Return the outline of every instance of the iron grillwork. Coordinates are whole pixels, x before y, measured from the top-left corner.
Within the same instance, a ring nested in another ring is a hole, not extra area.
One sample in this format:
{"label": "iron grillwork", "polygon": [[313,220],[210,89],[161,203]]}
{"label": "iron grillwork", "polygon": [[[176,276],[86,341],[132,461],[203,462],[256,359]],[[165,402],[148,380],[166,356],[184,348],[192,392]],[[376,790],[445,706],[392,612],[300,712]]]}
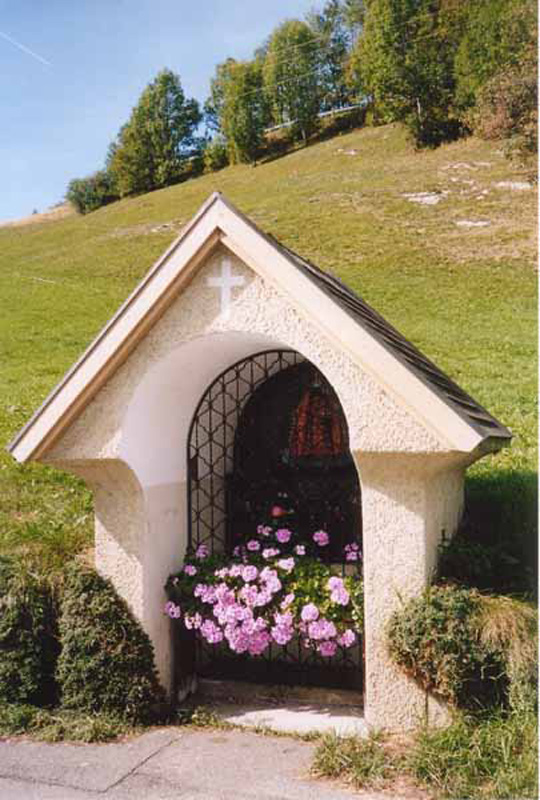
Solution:
{"label": "iron grillwork", "polygon": [[[349,448],[346,421],[337,396],[322,374],[299,354],[290,350],[273,350],[261,352],[237,362],[219,375],[208,388],[197,406],[188,436],[188,552],[204,543],[212,553],[232,553],[233,548],[254,533],[257,525],[267,521],[271,506],[277,503],[294,511],[287,523],[302,536],[309,537],[316,529],[325,528],[330,532],[332,545],[325,553],[325,558],[343,572],[358,569],[342,560],[344,545],[361,539],[361,510],[359,481]],[[232,678],[264,682],[350,688],[362,688],[362,646],[349,649],[340,648],[332,659],[323,658],[294,640],[285,646],[272,645],[261,657],[231,655],[225,646],[208,645],[198,637],[195,642],[195,661],[197,673],[207,677]]]}

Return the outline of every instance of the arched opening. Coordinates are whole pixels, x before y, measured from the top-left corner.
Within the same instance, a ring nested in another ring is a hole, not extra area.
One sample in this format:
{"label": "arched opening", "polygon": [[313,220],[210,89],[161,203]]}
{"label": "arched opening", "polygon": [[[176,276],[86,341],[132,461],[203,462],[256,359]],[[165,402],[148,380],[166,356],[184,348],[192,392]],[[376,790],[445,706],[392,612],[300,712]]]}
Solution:
{"label": "arched opening", "polygon": [[[358,476],[349,448],[347,421],[336,393],[318,368],[293,350],[267,350],[240,360],[218,375],[201,396],[190,427],[188,439],[188,553],[205,544],[212,553],[233,553],[277,508],[287,512],[287,523],[306,539],[322,528],[330,533],[330,545],[321,555],[337,572],[359,570],[360,564],[346,561],[346,548],[353,544],[361,547],[361,502]],[[362,684],[362,646],[346,650],[342,648],[330,659],[304,649],[298,639],[284,646],[273,645],[260,657],[239,656],[197,640],[196,671],[206,677],[257,680],[263,682],[328,686],[359,689]]]}
{"label": "arched opening", "polygon": [[232,470],[228,488],[228,546],[232,549],[243,542],[270,515],[273,505],[283,506],[289,513],[287,517],[302,539],[309,539],[314,532],[321,529],[331,532],[330,547],[324,551],[324,558],[335,563],[342,563],[345,546],[360,539],[361,531],[361,508],[357,472],[350,453],[346,420],[335,392],[319,371],[309,361],[301,361],[283,369],[266,380],[251,394],[241,412],[235,434]]}

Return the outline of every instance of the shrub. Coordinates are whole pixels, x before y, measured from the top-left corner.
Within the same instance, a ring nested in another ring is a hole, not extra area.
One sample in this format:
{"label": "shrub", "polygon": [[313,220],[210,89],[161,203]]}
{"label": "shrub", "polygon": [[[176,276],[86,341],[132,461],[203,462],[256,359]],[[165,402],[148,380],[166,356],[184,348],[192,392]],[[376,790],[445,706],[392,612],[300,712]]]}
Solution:
{"label": "shrub", "polygon": [[57,693],[54,672],[58,649],[55,608],[55,603],[51,586],[42,579],[13,562],[2,560],[0,564],[0,702],[46,705],[55,701]]}
{"label": "shrub", "polygon": [[475,107],[468,117],[468,122],[476,134],[482,138],[490,140],[506,140],[506,154],[526,164],[536,155],[537,149],[538,119],[537,105],[538,101],[536,51],[526,55],[518,65],[506,65],[479,90]]}
{"label": "shrub", "polygon": [[217,171],[227,166],[229,162],[226,143],[225,141],[219,138],[216,138],[209,142],[204,151],[204,168],[205,172],[210,172]]}
{"label": "shrub", "polygon": [[476,591],[449,585],[432,587],[419,597],[411,600],[391,619],[388,631],[390,653],[395,662],[420,683],[423,687],[444,697],[452,704],[460,706],[476,705],[501,699],[504,693],[504,669],[500,654],[489,650],[479,642],[476,628],[473,623],[474,616],[479,612],[480,596]]}
{"label": "shrub", "polygon": [[79,179],[74,179],[69,183],[66,194],[67,201],[70,202],[79,213],[84,214],[88,213],[118,199],[119,195],[116,189],[114,180],[110,172],[106,170],[101,170],[85,178]]}
{"label": "shrub", "polygon": [[132,615],[126,603],[117,595],[110,582],[99,576],[96,572],[78,565],[72,565],[67,572],[59,624],[62,649],[58,664],[57,676],[62,692],[62,704],[64,708],[97,711],[115,715],[132,722],[149,722],[155,713],[156,707],[163,699],[163,692],[158,683],[150,640]]}

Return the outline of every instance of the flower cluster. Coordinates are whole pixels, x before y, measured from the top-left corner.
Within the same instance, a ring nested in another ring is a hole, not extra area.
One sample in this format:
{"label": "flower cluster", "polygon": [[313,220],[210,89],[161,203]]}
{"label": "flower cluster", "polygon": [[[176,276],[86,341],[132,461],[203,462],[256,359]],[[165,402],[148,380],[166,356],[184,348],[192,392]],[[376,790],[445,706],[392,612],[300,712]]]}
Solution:
{"label": "flower cluster", "polygon": [[[252,656],[259,656],[272,644],[284,646],[297,636],[305,647],[313,649],[323,657],[333,657],[339,648],[349,648],[355,644],[362,621],[362,585],[359,575],[337,576],[331,566],[317,558],[318,551],[328,547],[331,538],[325,530],[316,531],[309,541],[298,541],[296,534],[282,524],[282,514],[273,514],[274,525],[259,525],[256,534],[234,549],[232,558],[221,555],[211,555],[205,545],[200,545],[180,572],[169,579],[167,588],[170,599],[164,610],[172,619],[181,619],[187,629],[194,630],[210,644],[223,644],[236,653],[246,653]],[[345,552],[346,560],[358,560],[360,556],[358,545],[347,545]],[[348,554],[354,552],[356,557],[352,559]]]}
{"label": "flower cluster", "polygon": [[344,550],[345,560],[349,562],[355,562],[361,560],[361,555],[358,543],[353,543],[345,545]]}

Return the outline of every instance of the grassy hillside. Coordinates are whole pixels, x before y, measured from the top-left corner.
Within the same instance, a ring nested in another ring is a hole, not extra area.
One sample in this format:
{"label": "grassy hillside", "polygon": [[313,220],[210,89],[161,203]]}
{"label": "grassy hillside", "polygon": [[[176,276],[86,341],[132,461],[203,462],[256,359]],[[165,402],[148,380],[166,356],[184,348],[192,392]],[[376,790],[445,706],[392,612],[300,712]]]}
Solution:
{"label": "grassy hillside", "polygon": [[[523,180],[493,145],[473,139],[441,147],[437,151],[414,153],[399,126],[353,131],[258,167],[233,167],[178,186],[114,204],[85,217],[74,216],[18,227],[0,228],[0,340],[2,347],[0,386],[0,441],[7,443],[211,191],[219,189],[266,230],[303,255],[339,275],[473,395],[513,430],[515,437],[511,449],[482,461],[471,470],[468,486],[471,504],[496,537],[510,530],[517,536],[531,535],[535,520],[534,506],[536,363],[535,191],[497,186],[502,182]],[[0,552],[22,547],[55,558],[91,543],[91,498],[78,481],[37,465],[19,466],[5,453],[0,462]],[[436,205],[422,205],[403,195],[431,191]]]}

